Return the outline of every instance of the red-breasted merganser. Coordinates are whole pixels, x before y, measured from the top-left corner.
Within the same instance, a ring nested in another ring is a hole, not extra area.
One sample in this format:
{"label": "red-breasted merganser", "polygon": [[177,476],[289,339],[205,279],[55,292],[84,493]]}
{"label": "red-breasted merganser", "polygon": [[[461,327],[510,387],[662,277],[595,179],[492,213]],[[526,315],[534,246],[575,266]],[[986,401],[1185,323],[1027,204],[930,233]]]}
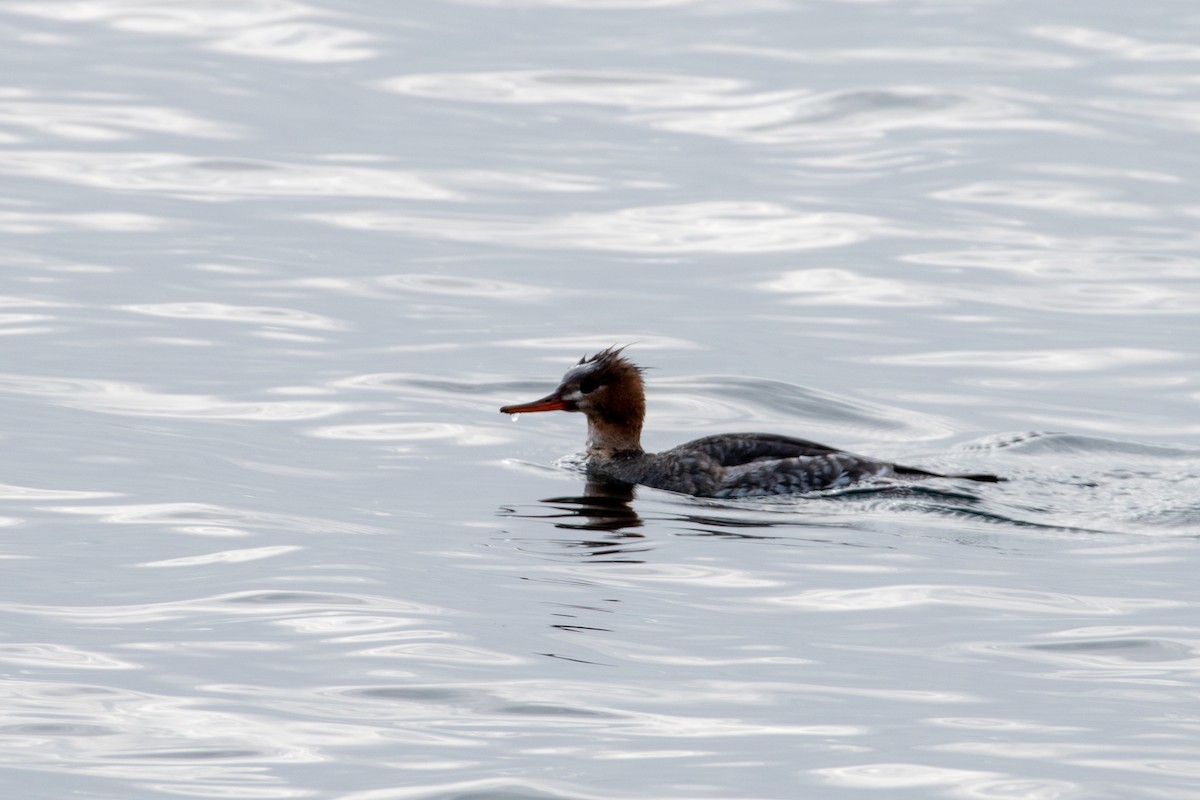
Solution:
{"label": "red-breasted merganser", "polygon": [[500,408],[501,413],[513,414],[559,410],[585,413],[588,422],[587,473],[629,484],[636,484],[704,497],[732,498],[788,494],[843,487],[865,479],[891,476],[956,478],[987,482],[1003,480],[987,474],[946,475],[845,452],[803,439],[764,433],[721,434],[698,439],[657,454],[646,453],[639,442],[646,408],[642,370],[620,354],[623,348],[611,347],[590,357],[585,357],[565,374],[556,390],[540,400]]}

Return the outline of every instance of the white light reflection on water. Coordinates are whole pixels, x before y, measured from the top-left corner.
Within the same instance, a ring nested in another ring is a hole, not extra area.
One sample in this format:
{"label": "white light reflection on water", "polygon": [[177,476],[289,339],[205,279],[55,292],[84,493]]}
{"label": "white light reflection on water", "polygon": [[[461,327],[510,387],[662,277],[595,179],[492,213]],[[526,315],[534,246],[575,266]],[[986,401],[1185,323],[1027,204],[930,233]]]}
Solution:
{"label": "white light reflection on water", "polygon": [[394,197],[447,200],[457,197],[454,192],[434,185],[415,174],[368,168],[319,165],[281,164],[263,161],[202,159],[169,153],[28,152],[0,154],[0,170],[11,175],[46,178],[99,189],[142,192],[216,200],[244,197],[313,195],[336,196]]}
{"label": "white light reflection on water", "polygon": [[333,16],[313,6],[287,0],[204,0],[175,2],[165,5],[154,0],[67,0],[40,0],[36,2],[7,2],[0,7],[3,11],[69,23],[100,23],[119,31],[156,36],[172,36],[201,39],[206,47],[215,51],[255,58],[317,63],[333,63],[366,59],[375,55],[375,50],[362,46],[373,39],[369,34],[315,21],[311,17]]}
{"label": "white light reflection on water", "polygon": [[115,493],[105,492],[69,490],[38,488],[5,484],[0,484],[0,500],[32,500],[36,501],[55,500],[93,499],[116,496]]}
{"label": "white light reflection on water", "polygon": [[[132,104],[135,98],[104,98],[85,96],[72,103],[22,90],[0,88],[0,128],[29,129],[31,136],[84,141],[115,141],[135,138],[144,133],[175,134],[214,139],[232,139],[244,133],[238,127],[209,120],[175,108]],[[10,143],[21,141],[25,138],[18,134],[10,138]]]}
{"label": "white light reflection on water", "polygon": [[1045,664],[1055,668],[1041,676],[1053,680],[1073,680],[1103,683],[1116,680],[1124,683],[1160,686],[1176,675],[1184,677],[1195,674],[1200,665],[1200,628],[1118,627],[1109,628],[1092,627],[1045,634],[1036,642],[981,642],[966,644],[962,649],[966,652],[1011,658]]}
{"label": "white light reflection on water", "polygon": [[343,413],[354,407],[350,404],[330,401],[280,400],[241,402],[224,400],[212,396],[158,392],[135,384],[95,379],[74,379],[24,375],[0,374],[0,394],[7,394],[47,398],[54,404],[98,413],[151,418],[156,417],[184,419],[234,419],[268,421],[289,421],[314,419]]}
{"label": "white light reflection on water", "polygon": [[1131,348],[1089,348],[1057,351],[1044,349],[1023,351],[978,350],[974,351],[945,351],[891,356],[880,361],[887,363],[950,367],[969,365],[977,368],[1056,373],[1105,370],[1118,366],[1168,363],[1195,360],[1191,353]]}
{"label": "white light reflection on water", "polygon": [[333,608],[344,613],[347,608],[376,613],[388,612],[409,625],[413,621],[404,615],[430,616],[451,612],[419,603],[378,595],[283,590],[260,590],[193,598],[185,600],[123,606],[97,605],[70,607],[29,606],[18,604],[5,604],[5,609],[15,613],[56,618],[66,621],[102,625],[123,625],[220,617],[247,617],[260,618],[272,624],[292,625],[294,620],[311,617],[320,618]]}
{"label": "white light reflection on water", "polygon": [[277,528],[306,533],[327,533],[358,534],[383,532],[378,528],[335,521],[245,509],[237,509],[199,503],[165,503],[161,504],[145,504],[52,506],[42,509],[55,513],[93,517],[104,524],[168,526],[175,531],[206,536],[249,535],[248,530]]}
{"label": "white light reflection on water", "polygon": [[887,306],[904,306],[917,307],[941,305],[944,301],[938,298],[935,288],[915,285],[911,282],[865,276],[843,269],[813,269],[787,272],[775,279],[758,284],[756,288],[769,292],[795,295],[788,300],[797,303],[826,305]]}
{"label": "white light reflection on water", "polygon": [[322,163],[301,163],[256,159],[199,158],[169,153],[141,152],[111,153],[79,151],[26,151],[0,154],[0,172],[10,175],[45,178],[88,187],[208,201],[228,201],[259,197],[352,197],[450,201],[464,201],[476,194],[522,191],[554,193],[594,192],[606,187],[603,181],[590,176],[544,171],[487,171],[457,170],[438,172],[353,166],[360,159],[350,156],[325,156]]}
{"label": "white light reflection on water", "polygon": [[1079,796],[1081,788],[1078,784],[1062,780],[1007,777],[995,772],[945,769],[925,764],[907,763],[873,763],[851,767],[815,770],[813,774],[821,777],[830,785],[858,789],[888,789],[952,787],[952,795],[980,800],[1056,800]]}
{"label": "white light reflection on water", "polygon": [[1019,591],[1002,587],[894,585],[861,590],[812,590],[796,595],[774,598],[772,602],[808,609],[831,611],[894,609],[932,604],[1051,614],[1118,615],[1135,611],[1178,606],[1175,602],[1150,599],[1072,596],[1034,591]]}
{"label": "white light reflection on water", "polygon": [[145,315],[175,319],[233,322],[271,326],[294,327],[331,331],[344,329],[348,326],[343,322],[319,315],[287,308],[271,307],[250,307],[208,302],[168,303],[123,306],[123,310]]}
{"label": "white light reflection on water", "polygon": [[887,46],[883,47],[823,49],[819,48],[789,49],[729,44],[697,45],[698,52],[733,55],[807,64],[843,64],[857,62],[895,62],[985,66],[1001,66],[1008,68],[1061,69],[1078,66],[1078,60],[1063,54],[1025,49],[961,45],[921,47]]}
{"label": "white light reflection on water", "polygon": [[499,302],[545,302],[562,295],[545,287],[442,273],[438,274],[402,274],[356,278],[336,277],[307,278],[296,281],[294,285],[375,298],[405,294],[485,298]]}
{"label": "white light reflection on water", "polygon": [[1039,25],[1031,28],[1030,33],[1041,38],[1074,46],[1081,49],[1097,51],[1134,61],[1200,61],[1200,46],[1173,42],[1146,42],[1124,34],[1087,27],[1062,25]]}
{"label": "white light reflection on water", "polygon": [[653,107],[683,107],[721,102],[736,102],[731,93],[746,86],[743,82],[725,79],[709,79],[696,76],[643,73],[525,71],[511,72],[460,73],[408,75],[380,82],[380,88],[394,92],[451,101],[507,103],[572,103],[620,106]]}
{"label": "white light reflection on water", "polygon": [[936,131],[981,130],[1020,130],[1093,137],[1098,132],[1089,126],[1039,117],[1035,108],[1047,98],[1011,93],[952,93],[936,87],[905,87],[850,90],[826,93],[747,98],[747,107],[715,111],[708,109],[633,114],[627,121],[655,129],[718,137],[746,143],[773,144],[804,142],[814,143],[855,138],[870,141],[890,132],[917,129]]}
{"label": "white light reflection on water", "polygon": [[1161,211],[1149,206],[1111,199],[1109,190],[1082,187],[1076,184],[1058,184],[1050,182],[1018,181],[1001,182],[994,181],[970,184],[936,192],[930,196],[935,199],[959,203],[1010,206],[1042,211],[1054,211],[1082,215],[1093,218],[1115,217],[1133,219],[1150,219],[1160,216]]}
{"label": "white light reflection on water", "polygon": [[272,546],[270,547],[248,548],[221,551],[199,555],[146,562],[136,565],[141,567],[158,568],[191,567],[219,563],[231,563],[251,561],[285,555],[302,549],[297,546]]}
{"label": "white light reflection on water", "polygon": [[306,219],[355,230],[379,231],[515,247],[576,248],[656,254],[697,253],[766,253],[842,247],[867,239],[884,225],[883,221],[864,216],[824,212],[802,212],[774,204],[717,202],[633,208],[607,213],[576,213],[556,218],[532,220],[440,218],[376,212],[321,213],[304,215]]}
{"label": "white light reflection on water", "polygon": [[479,432],[467,426],[424,422],[399,422],[355,425],[329,426],[313,430],[310,435],[321,438],[361,441],[407,441],[437,439],[447,439],[459,445],[492,445],[510,441],[513,437]]}
{"label": "white light reflection on water", "polygon": [[99,654],[61,645],[37,643],[0,644],[0,663],[53,669],[62,668],[113,670],[135,669],[138,665]]}
{"label": "white light reflection on water", "polygon": [[992,305],[1023,310],[1038,309],[1060,313],[1133,315],[1153,312],[1167,314],[1193,314],[1200,310],[1200,284],[1192,279],[1199,264],[1186,257],[1165,254],[1160,258],[1124,258],[1118,254],[1075,254],[1015,249],[914,254],[905,260],[927,265],[975,270],[981,268],[1011,271],[1019,283],[972,287],[966,284],[941,280],[898,280],[871,276],[844,269],[811,269],[790,271],[754,287],[772,293],[787,295],[787,302],[802,305],[832,305],[906,307]]}
{"label": "white light reflection on water", "polygon": [[881,87],[821,93],[808,90],[761,93],[745,92],[748,86],[740,82],[689,75],[566,71],[465,73],[402,76],[379,84],[384,90],[450,101],[510,104],[573,104],[614,106],[631,112],[620,121],[653,129],[710,136],[760,144],[852,138],[872,139],[889,130],[919,128],[934,130],[1027,130],[1093,136],[1099,132],[1090,126],[1039,117],[1035,108],[1048,102],[1045,96],[1006,91],[951,92],[936,86]]}
{"label": "white light reflection on water", "polygon": [[20,212],[0,211],[0,231],[13,234],[38,234],[63,233],[75,231],[148,232],[177,226],[178,222],[142,214],[113,212],[107,213],[86,213],[68,214],[37,212]]}

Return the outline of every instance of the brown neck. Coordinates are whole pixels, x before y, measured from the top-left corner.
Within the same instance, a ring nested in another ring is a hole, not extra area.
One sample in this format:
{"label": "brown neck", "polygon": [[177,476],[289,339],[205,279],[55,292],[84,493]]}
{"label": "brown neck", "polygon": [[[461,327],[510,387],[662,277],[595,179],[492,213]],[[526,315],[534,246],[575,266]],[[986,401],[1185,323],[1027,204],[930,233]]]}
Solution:
{"label": "brown neck", "polygon": [[640,416],[635,419],[607,419],[588,414],[588,434],[587,447],[589,455],[605,457],[627,454],[639,455],[644,452],[640,443],[640,437],[642,422]]}

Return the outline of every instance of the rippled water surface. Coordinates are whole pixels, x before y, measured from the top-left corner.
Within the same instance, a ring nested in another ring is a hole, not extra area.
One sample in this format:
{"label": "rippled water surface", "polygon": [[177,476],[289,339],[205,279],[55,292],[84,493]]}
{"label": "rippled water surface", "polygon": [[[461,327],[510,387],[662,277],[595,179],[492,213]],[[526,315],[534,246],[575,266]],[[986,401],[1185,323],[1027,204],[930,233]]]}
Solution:
{"label": "rippled water surface", "polygon": [[[337,798],[345,800],[683,798],[1200,798],[1200,379],[1200,6],[1193,2],[666,0],[315,0],[0,0],[0,464],[0,790],[5,798]],[[625,342],[649,379],[648,447],[739,429],[784,432],[933,469],[1001,473],[1001,485],[932,481],[762,501],[719,502],[589,485],[570,465],[584,438],[577,415],[500,416],[499,405],[541,397],[583,352]]]}

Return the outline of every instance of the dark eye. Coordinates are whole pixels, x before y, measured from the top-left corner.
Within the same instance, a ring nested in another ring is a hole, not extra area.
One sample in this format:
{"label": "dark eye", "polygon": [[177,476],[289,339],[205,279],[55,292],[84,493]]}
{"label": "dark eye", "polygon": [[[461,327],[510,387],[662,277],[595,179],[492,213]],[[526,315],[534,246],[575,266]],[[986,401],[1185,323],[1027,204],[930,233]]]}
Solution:
{"label": "dark eye", "polygon": [[599,388],[600,384],[598,380],[593,376],[586,377],[580,382],[579,387],[581,393],[587,395]]}

